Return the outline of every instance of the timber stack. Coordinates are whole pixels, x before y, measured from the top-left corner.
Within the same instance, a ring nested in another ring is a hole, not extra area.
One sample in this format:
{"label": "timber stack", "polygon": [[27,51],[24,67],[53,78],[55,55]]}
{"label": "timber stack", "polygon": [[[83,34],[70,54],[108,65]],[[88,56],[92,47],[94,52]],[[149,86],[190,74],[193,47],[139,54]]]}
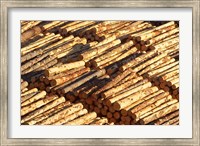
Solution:
{"label": "timber stack", "polygon": [[178,23],[173,21],[152,22],[150,21],[21,21],[21,124],[36,125],[137,125],[139,124],[144,125],[148,124],[153,125],[179,125],[179,30]]}

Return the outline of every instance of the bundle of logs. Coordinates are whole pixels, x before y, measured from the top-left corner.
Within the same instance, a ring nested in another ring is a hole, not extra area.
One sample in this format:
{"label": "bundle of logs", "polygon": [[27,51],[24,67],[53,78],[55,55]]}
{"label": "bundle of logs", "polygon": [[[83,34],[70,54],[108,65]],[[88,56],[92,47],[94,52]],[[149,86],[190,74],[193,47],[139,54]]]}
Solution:
{"label": "bundle of logs", "polygon": [[21,21],[21,124],[36,125],[140,125],[179,125],[179,31],[178,22],[170,21],[155,22],[139,21]]}

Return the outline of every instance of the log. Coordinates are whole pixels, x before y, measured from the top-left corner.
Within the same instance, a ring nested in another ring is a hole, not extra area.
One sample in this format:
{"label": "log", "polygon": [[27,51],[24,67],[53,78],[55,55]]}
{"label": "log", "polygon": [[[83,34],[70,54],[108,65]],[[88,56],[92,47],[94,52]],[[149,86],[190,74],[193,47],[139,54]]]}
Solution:
{"label": "log", "polygon": [[101,114],[104,116],[106,116],[107,112],[107,110],[102,108],[101,110]]}
{"label": "log", "polygon": [[43,49],[42,50],[46,52],[51,52],[53,55],[52,51],[53,53],[55,49],[56,50],[63,46],[66,46],[64,45],[70,43],[73,39],[76,40],[78,39],[73,37],[75,36],[71,35],[70,36],[63,38],[57,42],[56,42],[51,45],[50,45]]}
{"label": "log", "polygon": [[39,91],[35,92],[22,96],[21,97],[21,103],[29,99],[40,92],[37,92]]}
{"label": "log", "polygon": [[138,77],[138,75],[136,75],[133,71],[132,73],[123,79],[118,83],[118,85],[123,84],[131,80],[136,77]]}
{"label": "log", "polygon": [[65,108],[71,104],[69,101],[66,101],[66,102],[59,104],[59,105],[52,108],[45,112],[44,112],[30,120],[26,122],[27,124],[32,125],[36,125],[34,124],[40,125],[41,122],[46,119],[57,113]]}
{"label": "log", "polygon": [[163,123],[168,121],[173,118],[179,115],[179,111],[177,110],[174,112],[170,113],[167,115],[161,118],[160,118],[154,122],[155,125],[159,125],[163,124]]}
{"label": "log", "polygon": [[89,88],[90,88],[95,85],[98,81],[98,79],[96,78],[94,78],[88,81],[84,84],[78,87],[73,90],[73,94],[76,96],[79,96],[81,92],[87,90]]}
{"label": "log", "polygon": [[179,32],[179,28],[174,28],[174,29],[167,32],[159,35],[149,40],[150,44],[152,44],[160,41],[166,38],[167,38],[167,37]]}
{"label": "log", "polygon": [[76,37],[74,38],[67,41],[68,42],[64,41],[61,45],[58,46],[60,47],[52,47],[54,48],[51,47],[46,50],[47,51],[48,51],[50,55],[53,55],[58,54],[64,51],[70,50],[74,45],[82,43],[84,43],[87,41],[84,39],[82,39],[78,37]]}
{"label": "log", "polygon": [[40,21],[29,21],[29,22],[22,26],[21,27],[21,33],[25,32],[26,31],[39,24],[40,23],[42,22]]}
{"label": "log", "polygon": [[[111,74],[117,70],[118,70],[119,67],[131,61],[136,58],[135,54],[133,53],[136,53],[137,49],[138,48],[134,47],[132,48],[118,57],[112,60],[112,64],[114,62],[120,61],[118,60],[121,60],[119,63],[116,63],[111,66],[107,69],[107,73],[110,75]],[[125,60],[122,60],[123,58]]]}
{"label": "log", "polygon": [[58,78],[51,80],[50,84],[52,85],[50,86],[56,86],[64,83],[65,82],[66,82],[79,76],[85,73],[90,71],[90,68],[85,68],[81,70],[73,73],[73,74],[68,75],[70,76],[64,76],[60,78]]}
{"label": "log", "polygon": [[72,21],[68,23],[60,28],[60,30],[61,30],[68,27],[75,25],[81,22],[82,21]]}
{"label": "log", "polygon": [[83,125],[89,125],[97,119],[88,119],[90,120],[86,120]]}
{"label": "log", "polygon": [[171,81],[175,79],[179,78],[179,74],[177,74],[165,80],[165,82],[166,84]]}
{"label": "log", "polygon": [[110,57],[111,57],[123,51],[128,49],[132,46],[134,45],[133,42],[134,41],[130,41],[126,43],[121,45],[120,46],[115,48],[107,53],[100,56],[93,61],[98,62]]}
{"label": "log", "polygon": [[52,59],[52,60],[48,62],[42,66],[34,70],[35,71],[44,71],[44,70],[49,68],[52,67],[58,63],[58,60],[56,59]]}
{"label": "log", "polygon": [[159,111],[158,111],[152,115],[151,115],[140,120],[140,124],[144,125],[145,124],[149,123],[150,122],[166,115],[178,109],[179,109],[179,103],[178,102],[176,103],[171,105]]}
{"label": "log", "polygon": [[66,94],[66,98],[71,102],[74,102],[77,98],[77,96],[76,96],[72,93],[71,92]]}
{"label": "log", "polygon": [[179,36],[179,33],[175,33],[177,34],[174,34],[170,36],[168,36],[168,37],[161,40],[153,44],[155,44],[156,45],[171,39],[175,38]]}
{"label": "log", "polygon": [[151,38],[155,38],[157,36],[161,34],[169,31],[175,28],[175,25],[171,25],[171,26],[166,27],[159,30],[156,30],[149,33],[141,34],[140,36],[140,40],[145,40],[145,41]]}
{"label": "log", "polygon": [[151,98],[160,94],[164,92],[163,90],[158,90],[158,91],[152,94],[150,94],[150,95],[140,99],[140,100],[137,101],[128,106],[121,110],[121,114],[124,116],[128,116],[127,115],[131,116],[132,113],[131,110],[132,109],[136,106],[142,103]]}
{"label": "log", "polygon": [[143,33],[144,34],[150,33],[157,30],[161,30],[166,28],[175,24],[175,23],[176,22],[173,21],[169,22],[160,26],[154,28],[150,30]]}
{"label": "log", "polygon": [[174,79],[173,79],[167,82],[167,85],[170,87],[175,84],[178,83],[179,83],[179,77]]}
{"label": "log", "polygon": [[85,123],[85,121],[92,119],[95,119],[97,116],[98,115],[94,112],[90,112],[92,113],[89,113],[81,117],[66,123],[63,125],[81,125]]}
{"label": "log", "polygon": [[119,81],[120,83],[120,79],[121,80],[130,74],[131,72],[132,71],[128,70],[124,72],[112,79],[112,81],[107,83],[104,87],[100,88],[99,90],[92,94],[93,97],[98,98],[98,95],[102,92],[112,87],[118,83]]}
{"label": "log", "polygon": [[179,88],[179,82],[176,83],[172,85],[172,89],[176,89]]}
{"label": "log", "polygon": [[89,61],[91,62],[91,66],[92,66],[96,69],[101,69],[105,67],[110,65],[111,64],[115,63],[116,62],[116,58],[121,57],[119,56],[123,55],[123,52],[120,52],[120,53],[105,59],[98,62],[97,62],[94,60]]}
{"label": "log", "polygon": [[34,83],[39,80],[40,76],[44,75],[43,74],[43,72],[39,72],[41,73],[37,73],[34,75],[32,75],[31,80],[32,83]]}
{"label": "log", "polygon": [[28,45],[29,49],[23,51],[23,49],[24,49],[26,48],[22,48],[21,55],[25,55],[31,52],[32,51],[36,50],[37,49],[43,49],[44,51],[44,48],[53,44],[63,38],[59,35],[61,34],[56,34],[58,35],[54,35],[47,39],[48,40],[41,41],[42,43],[34,47],[29,48],[31,47],[29,46]]}
{"label": "log", "polygon": [[170,94],[168,92],[164,92],[151,98],[147,100],[146,100],[140,104],[136,106],[132,109],[131,108],[131,113],[135,113],[148,106],[161,99],[164,98]]}
{"label": "log", "polygon": [[42,26],[42,29],[45,30],[61,22],[62,21],[51,21],[51,22],[46,24]]}
{"label": "log", "polygon": [[47,28],[44,32],[45,33],[59,33],[59,28],[66,24],[66,22],[62,21],[58,22],[57,24],[53,25],[52,26]]}
{"label": "log", "polygon": [[175,37],[177,38],[173,38],[171,39],[161,43],[154,46],[155,50],[158,50],[159,52],[163,52],[161,51],[166,50],[166,48],[179,42],[179,37]]}
{"label": "log", "polygon": [[146,80],[144,81],[142,81],[132,86],[134,87],[129,90],[127,90],[127,91],[115,96],[116,97],[111,98],[107,100],[106,99],[106,104],[107,106],[111,106],[111,104],[115,102],[131,95],[131,94],[135,94],[134,93],[149,87],[152,85],[151,82],[147,82]]}
{"label": "log", "polygon": [[143,79],[144,78],[140,76],[138,77],[137,77],[125,83],[118,86],[116,86],[102,93],[101,94],[102,99],[103,98],[107,98],[112,95],[112,96],[116,94],[114,93],[116,93],[134,84]]}
{"label": "log", "polygon": [[46,95],[46,91],[41,91],[43,92],[40,92],[27,100],[21,103],[21,106],[25,106],[30,104],[40,99],[45,97]]}
{"label": "log", "polygon": [[160,72],[162,72],[175,66],[180,63],[177,61],[176,62],[170,63],[170,64],[159,68],[154,70],[147,73],[148,76],[152,76],[159,73]]}
{"label": "log", "polygon": [[179,122],[179,116],[175,117],[174,118],[169,120],[170,121],[167,121],[161,125],[171,125],[177,122]]}
{"label": "log", "polygon": [[[54,87],[54,88],[52,88],[52,91],[57,91],[58,92],[59,91],[61,93],[61,91],[64,88],[72,84],[72,83],[75,83],[76,81],[82,80],[84,77],[89,76],[91,74],[91,72],[88,72],[88,73],[82,75],[80,77],[71,80],[62,84]],[[77,88],[77,87],[76,88]],[[60,90],[60,91],[59,90]]]}
{"label": "log", "polygon": [[158,89],[157,87],[152,87],[145,89],[141,91],[139,91],[125,98],[120,100],[121,101],[116,101],[113,105],[114,109],[118,111],[128,106],[134,102],[142,98],[143,97],[147,96],[152,93],[156,92]]}
{"label": "log", "polygon": [[51,80],[59,78],[65,76],[67,76],[74,73],[79,71],[85,68],[86,67],[82,66],[81,67],[68,70],[65,71],[61,73],[48,77],[45,77],[49,80]]}
{"label": "log", "polygon": [[38,26],[36,26],[31,29],[21,34],[21,42],[25,42],[26,41],[32,37],[36,35],[37,35],[42,32],[42,29]]}
{"label": "log", "polygon": [[108,120],[110,121],[108,122],[113,123],[114,126],[116,122],[117,122],[115,118],[114,119],[113,117]]}
{"label": "log", "polygon": [[80,28],[84,26],[89,24],[93,24],[95,22],[91,21],[83,21],[79,23],[72,26],[66,27],[62,29],[65,30],[67,32],[69,32],[77,28]]}
{"label": "log", "polygon": [[132,23],[133,22],[126,22],[122,23],[118,25],[116,25],[118,26],[114,28],[103,32],[104,33],[99,34],[102,35],[100,36],[113,33],[117,31],[121,31],[119,30],[124,29]]}
{"label": "log", "polygon": [[[153,79],[157,79],[155,78],[160,79],[158,78],[166,74],[179,68],[179,65],[176,65],[171,68],[157,73],[152,76],[149,76]],[[169,65],[167,64],[165,65],[161,67],[160,68],[167,66],[166,65]],[[165,80],[168,81],[171,79],[171,78],[167,79]],[[159,69],[159,68],[155,68],[155,70],[158,69]],[[176,75],[175,74],[175,76],[176,76]],[[174,77],[173,76],[173,78],[174,78]]]}
{"label": "log", "polygon": [[29,82],[25,81],[21,83],[21,90],[22,90],[28,86],[28,83]]}
{"label": "log", "polygon": [[101,111],[100,112],[100,108],[96,107],[94,107],[94,112],[98,113],[96,114],[99,115]]}
{"label": "log", "polygon": [[104,125],[108,123],[108,119],[105,117],[104,117],[100,119],[91,123],[90,125]]}
{"label": "log", "polygon": [[96,84],[94,84],[89,88],[86,89],[79,94],[79,97],[82,98],[88,98],[90,96],[99,89],[103,87],[110,79],[106,77],[105,79],[101,80],[97,81],[99,80],[97,80]]}
{"label": "log", "polygon": [[166,62],[170,62],[168,63],[176,61],[174,60],[176,59],[172,59],[168,56],[165,57],[159,60],[154,63],[151,64],[142,70],[137,73],[140,75],[142,75],[153,69],[158,66]]}
{"label": "log", "polygon": [[149,51],[149,52],[142,55],[127,63],[122,66],[121,66],[119,70],[122,71],[126,70],[127,68],[132,67],[142,62],[143,61],[144,61],[149,58],[156,54],[157,53],[153,50],[151,51]]}
{"label": "log", "polygon": [[64,94],[72,90],[81,85],[95,77],[99,77],[104,75],[105,73],[105,69],[101,70],[100,70],[91,74],[92,75],[89,75],[83,79],[79,80],[79,81],[74,83],[69,86],[62,89],[62,93]]}
{"label": "log", "polygon": [[109,119],[113,117],[113,114],[111,112],[107,112],[106,116],[108,117],[106,118],[110,118]]}
{"label": "log", "polygon": [[65,117],[70,115],[74,113],[74,112],[81,111],[79,110],[83,109],[83,105],[80,103],[76,103],[78,104],[75,104],[65,109],[64,109],[56,114],[41,122],[40,124],[43,125],[49,125],[54,123]]}
{"label": "log", "polygon": [[157,69],[165,66],[176,61],[175,59],[170,57],[170,59],[168,61],[164,62],[162,64],[158,64],[160,65],[154,67],[154,69]]}
{"label": "log", "polygon": [[159,81],[162,82],[163,82],[168,79],[174,76],[175,75],[179,74],[179,70],[177,70],[179,69],[175,70],[164,75],[159,78]]}
{"label": "log", "polygon": [[[53,38],[54,36],[55,38],[55,34],[53,33],[51,33],[51,34],[43,36],[43,37],[34,42],[33,42],[30,44],[22,48],[21,47],[21,52],[23,52],[34,48],[38,48],[39,45],[40,47],[44,45],[45,41],[49,41],[48,40]],[[40,33],[39,35],[41,35]]]}
{"label": "log", "polygon": [[21,108],[21,116],[22,116],[33,111],[38,108],[39,108],[44,105],[58,98],[58,96],[57,95],[53,95],[51,96],[47,96],[43,99],[41,99],[35,102]]}
{"label": "log", "polygon": [[60,120],[52,124],[57,125],[61,125],[73,120],[79,117],[88,113],[87,109],[81,109],[81,110],[71,114],[72,115],[67,116]]}
{"label": "log", "polygon": [[102,36],[104,36],[111,33],[113,31],[111,30],[116,30],[116,28],[117,28],[125,23],[126,22],[119,21],[118,23],[110,25],[107,26],[106,30],[102,31],[97,33],[97,35]]}
{"label": "log", "polygon": [[25,92],[21,94],[21,97],[34,93],[39,91],[38,90],[37,88],[32,88],[34,89],[28,90]]}
{"label": "log", "polygon": [[26,54],[22,56],[21,57],[21,62],[23,62],[29,60],[30,60],[30,59],[42,54],[43,52],[43,50],[41,49],[37,50],[36,50]]}
{"label": "log", "polygon": [[115,111],[115,109],[111,106],[108,108],[109,112],[114,113]]}
{"label": "log", "polygon": [[[47,56],[49,57],[45,58],[42,60],[36,63],[35,61],[35,64],[22,71],[23,74],[29,73],[29,72],[37,70],[37,71],[41,71],[39,70],[43,69],[41,68],[45,66],[50,62],[56,58],[56,56]],[[51,63],[50,65],[52,65]]]}
{"label": "log", "polygon": [[90,23],[89,23],[78,28],[76,28],[70,31],[69,34],[74,34],[76,36],[83,37],[80,35],[84,30],[85,32],[85,28],[86,29],[98,23],[99,22],[94,21]]}
{"label": "log", "polygon": [[83,51],[82,48],[86,43],[87,40],[84,38],[76,42],[74,42],[71,44],[69,45],[72,45],[67,47],[63,50],[58,50],[60,51],[56,52],[57,54],[57,58],[61,58],[67,56],[68,55],[72,55],[76,53],[79,53]]}
{"label": "log", "polygon": [[65,98],[63,97],[61,97],[53,101],[38,109],[32,112],[26,116],[22,117],[21,122],[22,123],[23,123],[37,116],[42,113],[43,113],[48,110],[64,102],[65,102]]}
{"label": "log", "polygon": [[82,53],[79,57],[79,58],[84,60],[90,58],[91,59],[95,57],[95,55],[97,55],[107,50],[112,47],[117,45],[121,43],[122,42],[118,39],[117,39],[113,41],[103,45],[87,51],[87,52]]}
{"label": "log", "polygon": [[155,103],[149,106],[148,106],[141,110],[133,114],[132,113],[132,118],[136,120],[137,122],[140,118],[141,119],[158,111],[164,108],[177,102],[177,100],[176,99],[172,99],[172,97],[173,96],[169,95],[168,96],[155,102]]}
{"label": "log", "polygon": [[173,125],[179,125],[179,121],[177,121],[172,124]]}
{"label": "log", "polygon": [[133,72],[137,72],[141,70],[142,69],[143,69],[149,65],[150,65],[155,62],[163,58],[164,57],[168,55],[165,53],[163,53],[145,62],[138,66],[133,68]]}
{"label": "log", "polygon": [[121,116],[120,112],[114,112],[113,116],[117,121]]}
{"label": "log", "polygon": [[[121,53],[122,54],[118,54],[114,57],[113,55],[114,59],[111,57],[113,59],[111,61],[107,62],[106,63],[102,65],[104,67],[117,62],[123,60],[121,59],[125,59],[128,55],[130,57],[128,58],[127,59],[122,61],[122,62],[119,63],[124,64],[127,62],[128,62],[134,58],[135,58],[133,54],[132,56],[132,54],[136,53],[137,49],[138,48],[134,47],[129,50]],[[106,61],[111,60],[108,58],[104,60],[103,61],[98,63],[99,65],[100,63],[100,65]],[[111,74],[110,72],[109,74]]]}
{"label": "log", "polygon": [[29,90],[27,89],[29,88],[23,88],[25,89],[21,90],[21,93],[23,93]]}
{"label": "log", "polygon": [[121,37],[125,35],[133,33],[135,35],[134,33],[136,33],[144,29],[146,29],[150,27],[152,27],[152,25],[150,24],[145,25],[147,24],[145,23],[144,23],[139,26],[141,27],[130,27],[127,29],[117,31],[115,34],[116,35],[119,37]]}
{"label": "log", "polygon": [[43,55],[38,56],[35,58],[27,62],[21,66],[21,70],[22,72],[26,69],[33,65],[42,60],[48,56],[50,55],[47,53],[45,54],[41,54]]}
{"label": "log", "polygon": [[54,75],[62,72],[68,70],[75,68],[81,67],[85,65],[85,62],[83,61],[76,61],[78,62],[67,63],[69,64],[64,64],[59,67],[53,67],[46,70],[45,71],[45,76],[49,76],[47,77],[52,76]]}

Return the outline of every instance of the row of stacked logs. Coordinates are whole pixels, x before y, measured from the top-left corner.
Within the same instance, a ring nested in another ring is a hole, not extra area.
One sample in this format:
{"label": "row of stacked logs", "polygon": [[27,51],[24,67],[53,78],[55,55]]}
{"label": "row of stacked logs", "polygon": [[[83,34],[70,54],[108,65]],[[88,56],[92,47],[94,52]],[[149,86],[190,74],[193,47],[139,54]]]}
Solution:
{"label": "row of stacked logs", "polygon": [[162,125],[175,125],[179,124],[179,29],[177,25],[174,21],[155,24],[150,22],[138,21],[52,21],[45,22],[40,21],[21,21],[21,41],[22,45],[21,52],[21,72],[22,76],[21,83],[21,123],[32,125],[114,125],[147,124]]}

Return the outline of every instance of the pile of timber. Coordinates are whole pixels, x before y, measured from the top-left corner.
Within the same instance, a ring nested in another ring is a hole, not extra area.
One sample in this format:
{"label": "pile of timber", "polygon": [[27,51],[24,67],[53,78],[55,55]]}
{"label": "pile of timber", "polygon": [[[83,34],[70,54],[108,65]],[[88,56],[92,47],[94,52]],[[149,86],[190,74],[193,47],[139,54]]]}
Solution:
{"label": "pile of timber", "polygon": [[173,21],[169,22],[160,22],[156,23],[140,21],[41,21],[22,21],[21,24],[21,79],[21,124],[54,125],[108,125],[117,124],[122,125],[139,124],[170,125],[179,123],[179,29],[177,23]]}

